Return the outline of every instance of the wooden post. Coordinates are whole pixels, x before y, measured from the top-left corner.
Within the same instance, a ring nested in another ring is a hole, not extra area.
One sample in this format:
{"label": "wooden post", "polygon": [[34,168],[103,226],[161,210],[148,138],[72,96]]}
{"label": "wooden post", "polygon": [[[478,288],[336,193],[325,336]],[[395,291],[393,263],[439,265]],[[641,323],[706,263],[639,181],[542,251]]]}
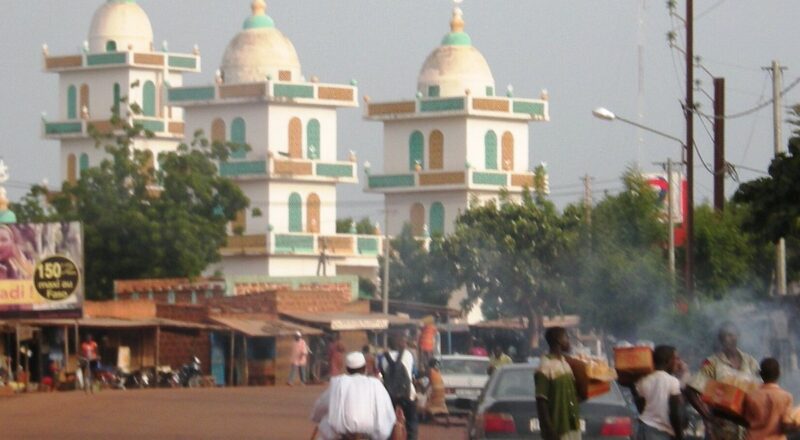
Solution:
{"label": "wooden post", "polygon": [[243,342],[243,349],[244,371],[244,386],[249,386],[249,364],[247,354],[248,353],[247,348],[247,336],[243,334],[242,338]]}
{"label": "wooden post", "polygon": [[160,325],[156,325],[155,346],[155,367],[157,372],[160,365]]}
{"label": "wooden post", "polygon": [[64,361],[62,367],[64,372],[66,373],[68,365],[69,359],[69,345],[68,341],[69,337],[69,330],[68,326],[64,326],[63,331],[64,329]]}
{"label": "wooden post", "polygon": [[43,341],[42,334],[44,328],[40,327],[37,332],[37,337],[36,339],[38,347],[37,350],[37,357],[38,355],[37,364],[38,366],[37,371],[39,378],[39,385],[41,386],[44,375],[43,361],[42,350]]}
{"label": "wooden post", "polygon": [[19,323],[16,323],[15,328],[15,337],[16,341],[15,360],[16,360],[13,374],[15,379],[19,382],[18,375],[20,368],[20,343],[19,336],[20,328]]}
{"label": "wooden post", "polygon": [[231,329],[230,334],[230,363],[229,372],[230,370],[229,376],[230,386],[236,386],[234,375],[235,357],[234,353],[235,351],[235,338],[234,333]]}

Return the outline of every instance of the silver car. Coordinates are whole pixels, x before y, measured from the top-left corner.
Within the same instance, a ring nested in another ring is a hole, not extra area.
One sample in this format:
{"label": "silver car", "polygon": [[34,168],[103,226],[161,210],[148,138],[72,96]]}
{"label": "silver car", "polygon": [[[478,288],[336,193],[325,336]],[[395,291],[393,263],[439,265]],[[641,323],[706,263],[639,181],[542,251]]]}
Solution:
{"label": "silver car", "polygon": [[443,355],[440,359],[440,369],[445,387],[446,403],[451,414],[468,413],[468,409],[472,407],[471,403],[477,400],[489,377],[487,372],[490,365],[488,357],[464,355]]}

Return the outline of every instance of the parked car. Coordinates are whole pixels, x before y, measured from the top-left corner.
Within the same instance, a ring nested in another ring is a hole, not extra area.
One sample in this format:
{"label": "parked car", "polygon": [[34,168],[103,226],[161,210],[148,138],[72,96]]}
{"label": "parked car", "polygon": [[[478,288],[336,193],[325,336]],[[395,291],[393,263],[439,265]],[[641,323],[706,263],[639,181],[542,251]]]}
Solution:
{"label": "parked car", "polygon": [[[540,428],[536,405],[534,377],[535,367],[529,364],[514,364],[502,367],[493,374],[484,389],[468,422],[468,435],[471,440],[494,439],[500,438],[509,440],[540,439]],[[624,396],[618,384],[614,383],[610,392],[584,402],[580,406],[580,424],[584,440],[600,439],[607,440],[630,440],[636,438],[637,424],[637,415],[635,410]]]}
{"label": "parked car", "polygon": [[445,388],[445,396],[448,409],[452,414],[467,414],[479,396],[489,378],[487,371],[490,365],[488,357],[464,355],[444,355],[440,358],[441,368],[440,368]]}

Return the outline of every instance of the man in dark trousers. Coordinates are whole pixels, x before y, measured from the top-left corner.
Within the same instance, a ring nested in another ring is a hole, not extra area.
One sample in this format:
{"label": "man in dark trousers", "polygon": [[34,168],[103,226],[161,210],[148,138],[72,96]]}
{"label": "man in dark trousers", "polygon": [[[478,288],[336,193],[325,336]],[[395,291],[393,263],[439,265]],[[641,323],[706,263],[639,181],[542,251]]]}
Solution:
{"label": "man in dark trousers", "polygon": [[411,352],[406,349],[406,334],[401,332],[395,332],[390,335],[388,343],[389,349],[380,357],[379,368],[382,375],[384,384],[396,408],[400,407],[406,420],[407,440],[416,440],[418,424],[416,402],[416,391],[412,382],[414,367],[414,358]]}
{"label": "man in dark trousers", "polygon": [[549,346],[549,353],[542,357],[540,365],[535,374],[536,399],[542,437],[545,440],[581,440],[578,385],[574,374],[565,356],[571,349],[569,338],[565,329],[561,327],[552,327],[545,332],[545,338]]}
{"label": "man in dark trousers", "polygon": [[680,366],[681,361],[674,346],[660,345],[655,348],[653,356],[655,371],[638,380],[631,388],[636,405],[640,413],[639,440],[682,440],[684,424],[682,414],[683,401],[680,382],[673,374]]}

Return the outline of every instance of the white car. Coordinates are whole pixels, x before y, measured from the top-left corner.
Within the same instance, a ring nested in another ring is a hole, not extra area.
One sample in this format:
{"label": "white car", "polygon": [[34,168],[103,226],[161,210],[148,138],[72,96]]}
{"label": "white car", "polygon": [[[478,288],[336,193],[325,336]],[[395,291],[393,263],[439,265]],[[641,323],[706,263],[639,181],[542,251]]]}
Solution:
{"label": "white car", "polygon": [[[447,406],[451,413],[464,412],[471,406],[468,401],[477,401],[480,394],[489,378],[488,371],[490,365],[488,357],[464,355],[443,355],[440,359],[440,368],[445,388]],[[459,401],[467,401],[459,403]]]}

